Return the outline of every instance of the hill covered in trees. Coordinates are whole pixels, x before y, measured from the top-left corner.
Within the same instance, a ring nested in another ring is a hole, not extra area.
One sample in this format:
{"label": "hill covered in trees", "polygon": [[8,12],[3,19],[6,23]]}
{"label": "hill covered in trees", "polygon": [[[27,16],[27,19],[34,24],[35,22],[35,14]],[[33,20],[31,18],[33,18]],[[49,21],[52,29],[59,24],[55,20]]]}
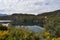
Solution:
{"label": "hill covered in trees", "polygon": [[55,23],[53,22],[58,23],[59,23],[60,19],[60,10],[56,10],[58,11],[44,13],[36,15],[28,14],[18,14],[16,13],[11,15],[11,17],[14,22],[17,21],[16,25],[17,24],[22,25],[37,25],[42,26],[46,23],[48,22],[51,23]]}
{"label": "hill covered in trees", "polygon": [[15,13],[11,15],[7,16],[0,16],[0,20],[12,20],[12,24],[15,25],[37,25],[42,26],[47,23],[49,22],[50,23],[55,23],[53,22],[57,23],[55,24],[60,23],[60,10],[57,10],[53,12],[48,12],[36,15],[30,14],[24,14],[20,13],[20,14]]}

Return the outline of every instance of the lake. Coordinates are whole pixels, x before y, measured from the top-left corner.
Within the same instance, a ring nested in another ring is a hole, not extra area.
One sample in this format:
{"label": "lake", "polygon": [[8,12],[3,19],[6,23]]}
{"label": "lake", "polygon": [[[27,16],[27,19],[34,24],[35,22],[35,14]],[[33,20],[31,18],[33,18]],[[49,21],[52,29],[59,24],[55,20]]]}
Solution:
{"label": "lake", "polygon": [[10,23],[12,21],[10,20],[0,20],[1,23]]}
{"label": "lake", "polygon": [[35,26],[23,26],[21,27],[25,27],[30,30],[34,32],[41,33],[44,31],[44,28],[43,28],[39,26],[33,25]]}

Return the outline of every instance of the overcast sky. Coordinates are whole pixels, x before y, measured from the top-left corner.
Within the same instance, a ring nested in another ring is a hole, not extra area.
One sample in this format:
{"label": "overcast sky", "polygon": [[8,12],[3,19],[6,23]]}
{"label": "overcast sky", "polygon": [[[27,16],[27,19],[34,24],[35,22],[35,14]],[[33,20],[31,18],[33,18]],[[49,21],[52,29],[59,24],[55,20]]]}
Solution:
{"label": "overcast sky", "polygon": [[0,0],[0,14],[3,13],[1,14],[6,14],[19,13],[27,13],[36,14],[46,12],[57,10],[60,10],[60,0]]}

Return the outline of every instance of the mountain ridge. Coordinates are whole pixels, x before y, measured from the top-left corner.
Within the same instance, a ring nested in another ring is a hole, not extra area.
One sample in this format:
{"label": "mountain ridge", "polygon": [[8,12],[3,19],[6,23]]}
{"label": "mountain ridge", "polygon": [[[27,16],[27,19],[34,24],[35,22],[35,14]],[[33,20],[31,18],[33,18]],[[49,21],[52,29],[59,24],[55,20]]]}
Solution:
{"label": "mountain ridge", "polygon": [[7,16],[7,14],[0,14],[0,16]]}

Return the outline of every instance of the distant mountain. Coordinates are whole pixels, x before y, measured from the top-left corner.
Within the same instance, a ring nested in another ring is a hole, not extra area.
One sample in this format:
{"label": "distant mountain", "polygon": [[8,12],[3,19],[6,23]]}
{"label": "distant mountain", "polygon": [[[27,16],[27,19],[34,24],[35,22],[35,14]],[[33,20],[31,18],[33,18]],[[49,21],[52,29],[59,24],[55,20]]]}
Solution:
{"label": "distant mountain", "polygon": [[7,16],[7,14],[0,14],[0,16]]}
{"label": "distant mountain", "polygon": [[16,13],[12,14],[10,18],[12,18],[14,21],[14,19],[22,21],[24,21],[28,19],[30,19],[27,21],[32,20],[30,21],[35,20],[37,21],[38,19],[40,21],[41,18],[48,17],[48,19],[55,20],[53,19],[57,20],[55,19],[60,19],[60,10],[55,10],[57,11],[47,12],[40,14],[36,15],[30,14],[18,14]]}

